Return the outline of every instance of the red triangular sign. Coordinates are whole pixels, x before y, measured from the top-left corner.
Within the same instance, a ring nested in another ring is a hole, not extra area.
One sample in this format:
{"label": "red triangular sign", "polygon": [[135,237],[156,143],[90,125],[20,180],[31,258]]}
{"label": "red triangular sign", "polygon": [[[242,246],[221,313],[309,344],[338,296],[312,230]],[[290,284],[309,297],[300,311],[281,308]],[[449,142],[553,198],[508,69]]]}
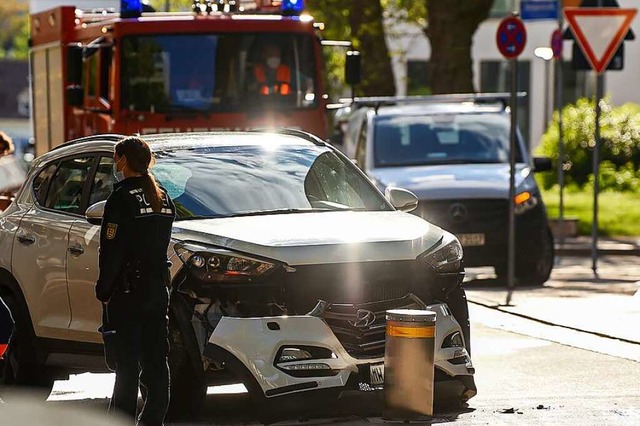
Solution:
{"label": "red triangular sign", "polygon": [[594,71],[598,74],[605,70],[630,28],[632,21],[637,13],[637,9],[602,8],[564,8],[564,15],[578,43]]}

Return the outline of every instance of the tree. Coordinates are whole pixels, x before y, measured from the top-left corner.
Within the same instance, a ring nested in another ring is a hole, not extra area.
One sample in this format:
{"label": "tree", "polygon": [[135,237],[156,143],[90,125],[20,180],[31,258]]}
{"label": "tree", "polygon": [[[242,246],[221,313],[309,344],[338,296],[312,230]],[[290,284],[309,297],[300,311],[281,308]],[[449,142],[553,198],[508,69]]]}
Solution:
{"label": "tree", "polygon": [[0,57],[5,58],[10,57],[23,59],[28,57],[28,47],[27,43],[28,37],[28,5],[25,3],[21,3],[16,0],[3,0],[0,4]]}
{"label": "tree", "polygon": [[427,11],[427,27],[424,28],[424,32],[429,39],[431,47],[430,72],[431,89],[434,94],[443,93],[468,93],[474,91],[471,51],[473,37],[479,25],[487,18],[495,0],[425,0]]}
{"label": "tree", "polygon": [[[357,94],[366,96],[381,95],[391,95],[395,93],[395,83],[385,36],[383,24],[383,8],[380,0],[354,0],[347,2],[336,0],[309,0],[307,7],[312,16],[318,21],[325,22],[326,26],[324,35],[327,39],[350,40],[356,49],[362,50],[362,68],[363,80],[357,89]],[[329,80],[335,81],[336,65],[345,63],[341,59],[334,56],[326,58],[329,65],[330,76]],[[340,56],[345,56],[343,51]],[[333,56],[339,54],[334,52]]]}

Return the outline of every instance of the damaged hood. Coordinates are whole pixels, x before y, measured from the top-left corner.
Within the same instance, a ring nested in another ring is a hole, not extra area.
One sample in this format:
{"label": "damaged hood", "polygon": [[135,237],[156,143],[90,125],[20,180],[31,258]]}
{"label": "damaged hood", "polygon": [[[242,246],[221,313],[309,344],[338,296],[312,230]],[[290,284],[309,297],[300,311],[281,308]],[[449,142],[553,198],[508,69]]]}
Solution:
{"label": "damaged hood", "polygon": [[437,244],[445,231],[416,216],[397,211],[377,212],[335,212],[294,213],[212,219],[185,220],[174,222],[173,240],[192,241],[229,249],[275,260],[291,265],[300,265],[351,262],[406,260],[414,259]]}

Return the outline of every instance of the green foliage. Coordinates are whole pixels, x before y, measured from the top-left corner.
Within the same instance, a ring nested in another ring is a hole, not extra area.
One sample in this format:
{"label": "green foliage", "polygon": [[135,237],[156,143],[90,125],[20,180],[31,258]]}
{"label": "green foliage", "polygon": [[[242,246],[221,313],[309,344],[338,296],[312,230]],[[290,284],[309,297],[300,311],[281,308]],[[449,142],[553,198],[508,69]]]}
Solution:
{"label": "green foliage", "polygon": [[16,0],[2,0],[0,3],[0,58],[9,58],[26,59],[28,56],[28,28],[29,24],[28,13],[28,4],[20,2]]}
{"label": "green foliage", "polygon": [[[606,190],[625,191],[633,191],[638,183],[640,163],[640,105],[631,103],[616,107],[611,106],[608,99],[603,99],[601,103],[602,114],[600,119],[601,137],[600,159],[601,163],[600,171],[601,187]],[[593,152],[595,145],[595,103],[587,99],[580,99],[576,103],[564,106],[563,113],[565,181],[567,185],[574,185],[581,187],[593,185]],[[558,113],[556,112],[549,127],[543,136],[538,153],[558,161]],[[541,183],[547,190],[558,182],[556,169],[541,176]]]}
{"label": "green foliage", "polygon": [[[640,235],[640,194],[633,192],[615,192],[610,191],[599,194],[598,224],[600,235],[613,237],[618,236],[635,236]],[[573,185],[564,193],[564,218],[578,218],[578,231],[580,235],[590,235],[591,231],[593,215],[593,190],[579,190]],[[559,214],[559,192],[557,186],[549,190],[543,190],[542,197],[547,207],[549,218],[557,218]]]}

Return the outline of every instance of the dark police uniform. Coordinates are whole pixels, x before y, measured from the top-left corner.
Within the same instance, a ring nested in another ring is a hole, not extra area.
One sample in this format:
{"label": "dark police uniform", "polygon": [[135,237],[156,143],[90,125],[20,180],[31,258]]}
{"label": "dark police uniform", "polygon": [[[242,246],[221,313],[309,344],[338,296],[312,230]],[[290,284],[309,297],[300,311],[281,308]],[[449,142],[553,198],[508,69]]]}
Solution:
{"label": "dark police uniform", "polygon": [[106,203],[101,230],[99,263],[100,273],[96,288],[96,296],[103,304],[103,336],[108,367],[116,371],[116,380],[110,410],[119,410],[134,417],[136,412],[139,380],[148,393],[140,417],[140,422],[146,425],[162,424],[169,400],[169,372],[167,363],[168,345],[168,292],[169,276],[167,254],[175,212],[175,207],[165,191],[162,210],[156,214],[145,197],[142,184],[145,177],[130,177],[116,184]]}

